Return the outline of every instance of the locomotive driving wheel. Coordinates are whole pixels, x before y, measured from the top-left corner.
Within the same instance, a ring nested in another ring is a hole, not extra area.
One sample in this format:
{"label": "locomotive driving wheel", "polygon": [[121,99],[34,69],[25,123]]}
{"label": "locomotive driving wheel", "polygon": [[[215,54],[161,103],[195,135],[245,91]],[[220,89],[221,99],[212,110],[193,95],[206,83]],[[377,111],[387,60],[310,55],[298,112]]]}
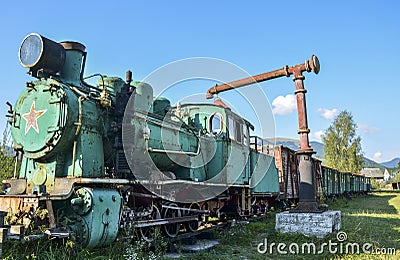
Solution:
{"label": "locomotive driving wheel", "polygon": [[[168,203],[162,210],[162,215],[164,219],[166,219],[170,220],[179,217],[181,217],[181,212],[178,208],[178,205],[174,203]],[[176,223],[171,223],[163,225],[162,229],[165,234],[170,237],[175,237],[178,233],[180,229],[180,223],[178,222],[174,222]]]}
{"label": "locomotive driving wheel", "polygon": [[[202,222],[207,223],[209,220],[209,214],[206,214],[202,215]],[[209,206],[207,202],[203,203],[201,206],[201,210],[209,210]]]}
{"label": "locomotive driving wheel", "polygon": [[[146,241],[149,242],[153,242],[154,238],[155,235],[159,233],[160,229],[160,226],[152,226],[148,227],[145,227],[139,228],[139,233],[141,237],[142,238]],[[150,211],[151,209],[151,213],[147,216],[142,218],[141,220],[151,220],[160,219],[161,217],[160,211],[159,210],[156,205],[152,205]]]}
{"label": "locomotive driving wheel", "polygon": [[[201,221],[197,220],[193,220],[195,221],[186,222],[185,225],[186,230],[192,232],[196,231],[199,227],[201,223]],[[192,203],[189,208],[190,209],[200,210],[200,207],[198,203]],[[188,211],[187,216],[195,216],[199,214],[196,212]]]}

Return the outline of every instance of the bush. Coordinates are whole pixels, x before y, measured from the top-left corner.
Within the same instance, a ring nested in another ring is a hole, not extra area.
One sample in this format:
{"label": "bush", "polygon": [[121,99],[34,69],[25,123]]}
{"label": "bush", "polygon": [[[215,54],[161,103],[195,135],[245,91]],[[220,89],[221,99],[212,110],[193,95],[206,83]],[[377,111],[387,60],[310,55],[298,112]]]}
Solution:
{"label": "bush", "polygon": [[373,178],[371,178],[371,186],[373,190],[380,190],[384,185],[383,181],[377,180],[376,180]]}
{"label": "bush", "polygon": [[[13,177],[15,164],[15,157],[11,157],[7,155],[4,151],[5,150],[0,150],[0,180],[8,179],[9,178]],[[17,167],[17,173],[19,168],[20,167]]]}

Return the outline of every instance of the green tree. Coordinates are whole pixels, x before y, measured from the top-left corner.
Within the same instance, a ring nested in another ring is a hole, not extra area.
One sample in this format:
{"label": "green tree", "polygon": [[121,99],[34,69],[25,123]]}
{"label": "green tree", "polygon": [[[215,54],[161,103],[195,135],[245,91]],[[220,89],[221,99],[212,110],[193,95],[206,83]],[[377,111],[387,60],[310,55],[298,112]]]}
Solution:
{"label": "green tree", "polygon": [[10,178],[13,176],[15,164],[15,157],[11,157],[6,155],[6,153],[2,150],[0,150],[0,181],[4,180],[5,179]]}
{"label": "green tree", "polygon": [[325,164],[329,167],[337,169],[341,171],[360,172],[362,168],[363,155],[361,145],[361,138],[356,135],[356,125],[353,120],[353,116],[348,111],[344,110],[335,118],[333,122],[324,134],[323,138],[324,146],[324,154]]}
{"label": "green tree", "polygon": [[[11,145],[9,141],[11,137],[10,125],[7,124],[5,129],[3,133],[3,138],[0,144],[0,181],[13,177],[14,173],[16,159],[13,155],[12,150],[9,146],[13,146]],[[17,174],[19,171],[20,167],[20,163],[18,163],[17,166]],[[7,144],[9,145],[8,147]]]}

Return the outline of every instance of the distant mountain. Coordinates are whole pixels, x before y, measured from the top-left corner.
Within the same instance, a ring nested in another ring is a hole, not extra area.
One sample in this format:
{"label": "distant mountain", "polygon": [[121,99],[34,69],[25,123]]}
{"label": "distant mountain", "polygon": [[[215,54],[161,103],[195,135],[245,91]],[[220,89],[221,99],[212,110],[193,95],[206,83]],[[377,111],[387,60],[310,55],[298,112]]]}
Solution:
{"label": "distant mountain", "polygon": [[289,148],[296,151],[297,150],[298,150],[300,144],[299,140],[292,139],[288,138],[279,138],[279,137],[275,139],[276,145],[281,145]]}
{"label": "distant mountain", "polygon": [[381,164],[378,163],[368,158],[364,157],[363,158],[363,168],[381,168],[379,169],[383,170],[387,168]]}
{"label": "distant mountain", "polygon": [[400,158],[395,158],[391,160],[386,162],[380,163],[382,165],[388,168],[397,168],[398,166],[398,164],[400,160]]}
{"label": "distant mountain", "polygon": [[[277,137],[275,140],[276,141],[276,145],[281,145],[289,148],[296,151],[299,149],[300,144],[299,140],[288,138]],[[323,149],[323,144],[319,142],[315,141],[311,141],[310,144],[314,151],[316,152],[315,156],[320,159],[322,159],[324,154]]]}
{"label": "distant mountain", "polygon": [[[298,150],[300,144],[299,140],[288,138],[277,137],[275,140],[276,140],[276,145],[282,145],[287,147],[293,150]],[[319,142],[315,141],[311,141],[310,144],[313,149],[316,153],[315,156],[323,161],[324,152],[323,149],[323,144]],[[389,166],[387,166],[382,164],[382,165],[372,160],[365,157],[363,157],[363,167],[366,168],[379,168],[383,170],[384,169]],[[393,159],[390,163],[395,164],[394,168],[395,167],[397,167],[397,164],[400,159],[400,158],[395,158],[398,160],[392,163]],[[394,167],[389,167],[392,168]]]}

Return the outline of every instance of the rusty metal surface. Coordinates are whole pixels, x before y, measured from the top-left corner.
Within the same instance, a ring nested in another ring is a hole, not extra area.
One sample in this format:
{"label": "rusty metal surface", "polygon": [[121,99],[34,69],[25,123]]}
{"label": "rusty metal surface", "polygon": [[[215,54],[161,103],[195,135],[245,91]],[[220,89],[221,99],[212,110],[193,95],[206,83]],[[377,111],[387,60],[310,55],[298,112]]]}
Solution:
{"label": "rusty metal surface", "polygon": [[72,191],[74,184],[119,184],[123,185],[134,184],[138,184],[139,182],[135,180],[121,179],[111,179],[91,178],[55,178],[55,182],[54,189],[50,194],[52,197],[55,196],[69,196],[69,195]]}
{"label": "rusty metal surface", "polygon": [[17,196],[3,196],[1,200],[0,201],[0,211],[3,211],[14,214],[19,212],[20,211],[28,211],[35,210],[38,208],[39,204],[39,198],[36,196],[19,196],[15,195]]}
{"label": "rusty metal surface", "polygon": [[305,71],[309,72],[313,71],[315,74],[319,74],[320,66],[318,58],[313,54],[310,59],[311,60],[306,60],[304,64],[300,64],[289,67],[286,64],[283,68],[257,75],[242,79],[223,84],[212,87],[208,90],[206,94],[206,98],[208,99],[212,98],[214,94],[217,94],[228,90],[245,86],[260,82],[261,82],[285,76],[288,77],[291,75],[295,75],[295,73],[300,72],[300,74]]}
{"label": "rusty metal surface", "polygon": [[299,196],[299,183],[297,155],[294,151],[286,147],[281,146],[277,146],[274,151],[275,157],[275,162],[279,172],[280,187],[280,191],[284,199],[297,199]]}
{"label": "rusty metal surface", "polygon": [[3,180],[3,185],[5,184],[9,184],[10,186],[10,190],[6,193],[10,195],[15,195],[22,194],[25,192],[27,184],[26,179],[6,179],[8,180]]}
{"label": "rusty metal surface", "polygon": [[308,135],[310,131],[308,127],[306,101],[305,95],[306,91],[303,83],[304,77],[302,76],[300,71],[296,71],[295,77],[294,79],[296,87],[295,93],[297,101],[298,119],[299,128],[298,133],[300,136],[300,150],[308,151],[312,150],[312,149],[309,144],[309,140]]}
{"label": "rusty metal surface", "polygon": [[68,195],[71,192],[73,185],[76,181],[76,179],[74,178],[55,178],[54,183],[54,189],[51,194],[51,195],[58,196]]}
{"label": "rusty metal surface", "polygon": [[77,50],[83,52],[85,52],[86,47],[82,44],[78,42],[68,41],[64,41],[66,42],[60,42],[60,43],[66,51],[67,50]]}
{"label": "rusty metal surface", "polygon": [[322,197],[323,195],[323,188],[322,169],[322,162],[319,160],[315,158],[313,158],[314,171],[315,177],[315,185],[316,193],[317,197]]}
{"label": "rusty metal surface", "polygon": [[47,199],[46,202],[46,207],[48,212],[49,222],[49,227],[51,228],[55,228],[56,226],[56,224],[54,212],[52,202],[50,199]]}
{"label": "rusty metal surface", "polygon": [[128,70],[127,72],[126,70],[126,83],[129,84],[132,82],[132,71]]}
{"label": "rusty metal surface", "polygon": [[[314,164],[311,155],[315,153],[309,143],[309,139],[308,135],[310,131],[308,127],[307,116],[306,101],[305,94],[307,91],[305,90],[303,82],[305,78],[302,74],[302,70],[299,68],[294,71],[294,80],[296,87],[295,93],[297,101],[298,117],[299,128],[298,133],[300,137],[300,147],[297,153],[299,163],[298,170],[300,178],[300,189],[298,206],[290,212],[306,212],[319,213],[324,211],[319,209],[316,200],[315,173]],[[319,65],[318,70],[319,72]]]}
{"label": "rusty metal surface", "polygon": [[21,207],[22,209],[23,202],[23,198],[17,197],[3,197],[0,201],[0,209],[1,211],[12,212],[18,212]]}

